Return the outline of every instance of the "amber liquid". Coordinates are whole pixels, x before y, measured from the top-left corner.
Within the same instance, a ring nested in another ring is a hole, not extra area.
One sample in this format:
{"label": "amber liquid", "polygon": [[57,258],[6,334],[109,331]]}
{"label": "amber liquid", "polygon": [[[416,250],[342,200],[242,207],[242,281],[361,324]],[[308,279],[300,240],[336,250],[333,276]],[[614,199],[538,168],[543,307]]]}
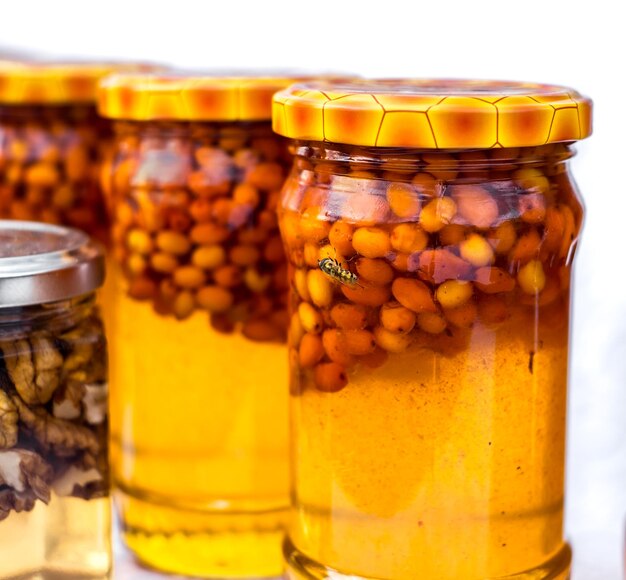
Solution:
{"label": "amber liquid", "polygon": [[198,311],[184,321],[155,314],[150,304],[129,298],[122,287],[115,299],[116,340],[111,340],[113,386],[111,396],[112,461],[119,498],[124,538],[139,560],[163,570],[189,575],[221,577],[270,576],[279,574],[282,567],[280,544],[286,509],[287,485],[287,390],[285,384],[287,361],[283,344],[251,342],[237,333],[223,335],[210,328],[207,314]]}
{"label": "amber liquid", "polygon": [[565,571],[553,576],[554,568],[568,565],[568,549],[562,539],[567,350],[567,303],[543,307],[535,333],[533,308],[517,309],[509,320],[496,329],[477,322],[465,336],[447,346],[437,338],[393,356],[379,369],[355,368],[346,388],[336,393],[323,393],[305,384],[303,394],[291,398],[295,434],[293,452],[296,458],[294,523],[287,548],[291,578],[323,578],[327,572],[314,564],[322,561],[328,568],[360,577],[394,579],[443,579],[508,577],[535,562],[540,568],[518,578],[565,578]]}
{"label": "amber liquid", "polygon": [[86,500],[69,497],[59,498],[53,494],[49,506],[40,503],[30,512],[10,515],[0,526],[0,578],[14,580],[105,580],[111,578],[110,513],[110,498]]}

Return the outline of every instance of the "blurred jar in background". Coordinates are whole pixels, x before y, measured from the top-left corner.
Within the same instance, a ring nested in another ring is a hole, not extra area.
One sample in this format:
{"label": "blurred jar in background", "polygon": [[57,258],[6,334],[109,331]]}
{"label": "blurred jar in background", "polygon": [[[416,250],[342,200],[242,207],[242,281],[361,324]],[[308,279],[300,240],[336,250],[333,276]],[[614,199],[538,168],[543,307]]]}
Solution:
{"label": "blurred jar in background", "polygon": [[266,577],[281,573],[280,545],[287,506],[287,363],[284,341],[286,332],[287,268],[274,212],[291,159],[283,139],[271,132],[271,94],[293,82],[290,78],[220,77],[182,74],[165,75],[117,75],[102,82],[98,111],[115,121],[115,154],[107,171],[113,209],[112,237],[115,262],[118,269],[112,359],[112,464],[124,539],[140,560],[160,570],[198,576],[229,577]]}
{"label": "blurred jar in background", "polygon": [[77,578],[99,580],[109,578],[112,565],[111,550],[108,451],[108,398],[106,341],[94,294],[104,278],[104,259],[102,248],[92,242],[84,232],[48,224],[0,220],[0,577],[42,579]]}
{"label": "blurred jar in background", "polygon": [[290,303],[291,440],[293,516],[285,548],[289,579],[358,578],[378,579],[569,578],[571,552],[562,535],[571,267],[584,212],[569,167],[573,142],[591,133],[591,102],[571,89],[537,84],[475,81],[357,81],[298,85],[275,95],[274,129],[294,140],[295,166],[283,190],[278,216],[290,267],[289,284],[294,289]]}

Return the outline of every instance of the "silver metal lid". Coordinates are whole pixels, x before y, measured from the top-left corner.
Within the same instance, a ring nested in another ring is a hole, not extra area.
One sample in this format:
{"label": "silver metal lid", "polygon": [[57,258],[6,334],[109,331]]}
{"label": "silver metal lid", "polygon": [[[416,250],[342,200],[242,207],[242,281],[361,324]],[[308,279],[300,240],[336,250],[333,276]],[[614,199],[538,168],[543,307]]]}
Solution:
{"label": "silver metal lid", "polygon": [[41,304],[69,298],[93,291],[102,285],[105,273],[103,249],[83,232],[75,229],[40,223],[23,221],[0,220],[0,308]]}

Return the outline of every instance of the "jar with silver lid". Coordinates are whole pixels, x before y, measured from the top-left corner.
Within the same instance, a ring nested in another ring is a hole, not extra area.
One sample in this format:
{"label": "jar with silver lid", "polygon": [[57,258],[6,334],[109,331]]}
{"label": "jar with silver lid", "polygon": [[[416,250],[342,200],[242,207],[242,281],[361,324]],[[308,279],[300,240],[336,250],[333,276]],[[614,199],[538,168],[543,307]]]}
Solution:
{"label": "jar with silver lid", "polygon": [[110,508],[108,498],[108,406],[106,342],[95,296],[104,279],[103,251],[79,230],[29,222],[0,221],[0,547],[0,577],[77,578],[109,578],[111,568],[110,527]]}

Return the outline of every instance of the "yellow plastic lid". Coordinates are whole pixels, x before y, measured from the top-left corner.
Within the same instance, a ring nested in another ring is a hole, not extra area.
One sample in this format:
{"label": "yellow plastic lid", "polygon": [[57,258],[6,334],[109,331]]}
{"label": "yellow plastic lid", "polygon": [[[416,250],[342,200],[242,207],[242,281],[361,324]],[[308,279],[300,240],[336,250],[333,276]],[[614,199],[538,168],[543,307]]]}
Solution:
{"label": "yellow plastic lid", "polygon": [[437,149],[461,149],[535,146],[551,143],[579,140],[591,134],[592,101],[567,87],[532,83],[476,80],[408,80],[383,79],[379,80],[354,80],[338,83],[320,81],[294,85],[276,94],[273,100],[273,130],[279,134],[294,139],[331,142],[376,147],[403,147]]}
{"label": "yellow plastic lid", "polygon": [[119,74],[104,79],[100,85],[98,107],[100,114],[106,117],[129,120],[238,121],[269,120],[271,116],[273,93],[307,77],[287,75],[281,76],[224,75],[197,73],[172,72],[164,75],[154,74]]}
{"label": "yellow plastic lid", "polygon": [[92,103],[96,102],[98,82],[103,77],[117,71],[128,70],[154,70],[154,65],[120,62],[116,63],[104,62],[49,62],[45,61],[29,62],[6,62],[0,62],[0,104],[23,105],[49,104],[56,105],[71,103]]}

